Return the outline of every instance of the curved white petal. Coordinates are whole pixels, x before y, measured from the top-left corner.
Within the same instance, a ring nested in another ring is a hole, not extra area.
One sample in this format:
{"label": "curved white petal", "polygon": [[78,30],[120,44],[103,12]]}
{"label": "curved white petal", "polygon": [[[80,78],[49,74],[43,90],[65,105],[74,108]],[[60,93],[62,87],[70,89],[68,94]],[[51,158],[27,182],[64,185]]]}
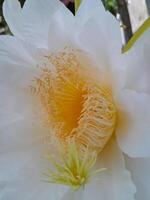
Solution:
{"label": "curved white petal", "polygon": [[[71,13],[61,2],[57,0],[53,0],[49,1],[49,0],[44,1],[40,0],[27,0],[23,8],[23,12],[24,26],[25,35],[29,40],[30,41],[39,46],[37,47],[47,47],[48,43],[48,37],[49,29],[52,29],[53,31],[53,27],[49,24],[51,23],[51,18],[53,17],[54,13],[58,11],[62,12],[62,16],[65,15],[67,15],[67,21],[71,20],[72,16],[73,17]],[[24,19],[28,18],[27,19],[27,20]]]}
{"label": "curved white petal", "polygon": [[149,144],[150,138],[150,95],[144,93],[140,93],[130,90],[123,90],[119,100],[120,106],[120,108],[118,108],[118,119],[117,136],[117,140],[119,144],[121,149],[127,154],[132,157],[141,157],[150,156],[150,142]]}
{"label": "curved white petal", "polygon": [[33,101],[36,107],[36,105],[33,99],[30,99],[25,92],[25,90],[21,91],[21,88],[9,85],[9,88],[0,88],[0,93],[2,98],[0,98],[0,164],[0,199],[14,200],[41,199],[61,199],[61,195],[63,195],[66,190],[61,187],[44,183],[45,176],[41,175],[48,169],[48,161],[44,158],[48,151],[48,146],[45,142],[50,134],[50,130],[42,126],[42,123],[35,113],[33,113]]}
{"label": "curved white petal", "polygon": [[[23,148],[36,143],[41,139],[39,133],[41,131],[37,126],[36,129],[33,125],[36,115],[32,113],[35,105],[35,102],[29,94],[29,86],[34,78],[37,74],[37,70],[34,59],[28,51],[28,53],[23,44],[16,39],[12,37],[5,37],[0,36],[0,41],[2,41],[0,48],[0,57],[1,61],[0,72],[0,152],[9,151],[13,149],[17,150],[19,147]],[[32,132],[36,133],[33,135],[30,133]]]}
{"label": "curved white petal", "polygon": [[12,93],[12,90],[16,87],[20,89],[28,83],[29,85],[29,83],[37,73],[38,69],[37,68],[38,60],[36,59],[36,55],[38,51],[39,50],[34,47],[16,38],[11,36],[1,36],[0,39],[0,59],[1,63],[0,70],[0,91],[2,88],[3,99],[2,97],[0,101],[4,99],[5,93],[7,89],[11,87],[10,91],[8,93],[8,100],[9,98],[9,93]]}
{"label": "curved white petal", "polygon": [[[6,87],[8,86],[6,85],[0,86],[0,92],[1,96],[0,101],[0,152],[8,152],[13,150],[16,151],[20,149],[26,149],[31,146],[39,143],[42,142],[42,137],[45,138],[48,131],[47,129],[43,129],[37,118],[35,114],[32,113],[34,108],[33,107],[33,101],[35,105],[35,103],[33,99],[31,100],[27,95],[24,88],[19,87],[16,83],[16,87],[12,82],[13,86]],[[40,132],[44,132],[43,136]],[[36,125],[35,127],[35,120],[37,124]]]}
{"label": "curved white petal", "polygon": [[78,10],[76,14],[76,20],[80,20],[78,22],[83,25],[92,17],[99,12],[102,12],[104,15],[104,6],[102,6],[101,2],[100,2],[97,0],[82,0],[82,1]]}
{"label": "curved white petal", "polygon": [[21,95],[21,92],[12,90],[5,91],[0,90],[0,94],[4,95],[2,100],[0,99],[0,161],[0,199],[15,200],[41,199],[45,200],[52,199],[52,200],[61,199],[68,188],[43,182],[46,178],[43,174],[49,168],[49,164],[45,158],[45,156],[48,152],[48,144],[44,141],[50,136],[50,130],[43,127],[41,121],[32,112],[33,107],[25,95]]}
{"label": "curved white petal", "polygon": [[78,32],[78,42],[81,47],[85,48],[96,56],[97,62],[104,60],[104,67],[107,68],[107,66],[116,65],[120,65],[119,61],[121,54],[121,44],[122,44],[119,24],[115,17],[105,10],[105,9],[101,1],[97,0],[92,1],[88,0],[84,0],[80,7],[78,13],[77,11],[76,21],[78,25],[77,28],[79,29]]}
{"label": "curved white petal", "polygon": [[[83,49],[91,53],[96,62],[100,68],[104,70],[104,73],[107,74],[107,78],[111,85],[114,95],[117,95],[120,89],[124,88],[126,81],[126,68],[124,64],[124,60],[121,53],[121,43],[122,45],[121,38],[120,29],[118,21],[108,12],[104,8],[101,2],[97,0],[92,1],[83,1],[79,10],[79,15],[77,12],[77,16],[79,27],[77,26],[79,29],[76,37],[78,46]],[[93,5],[93,9],[89,8]],[[83,22],[82,20],[83,17]]]}
{"label": "curved white petal", "polygon": [[93,57],[99,68],[103,69],[104,71],[107,75],[108,82],[110,82],[114,93],[115,95],[118,94],[119,90],[123,88],[125,86],[126,80],[126,68],[124,64],[124,60],[121,53],[121,41],[120,30],[119,25],[116,19],[109,13],[105,11],[103,5],[98,1],[99,6],[97,5],[98,9],[99,7],[99,12],[91,17],[82,27],[80,27],[79,31],[76,38],[77,43],[80,48],[90,53]]}
{"label": "curved white petal", "polygon": [[68,13],[62,12],[62,10],[58,10],[51,18],[49,31],[48,36],[48,44],[49,50],[54,52],[55,51],[59,51],[63,49],[67,46],[71,47],[74,42],[74,35],[75,31],[76,31],[74,26],[75,22],[75,20],[71,13],[72,12]]}
{"label": "curved white petal", "polygon": [[18,1],[19,0],[12,0],[14,1],[6,0],[5,0],[3,8],[5,18],[11,30],[14,35],[31,43],[37,46],[38,47],[45,47],[45,49],[48,45],[48,34],[50,26],[51,18],[56,11],[61,10],[62,14],[67,15],[67,21],[71,21],[70,20],[73,16],[69,10],[58,0],[44,0],[46,1],[40,0],[27,0],[24,5],[22,10]]}
{"label": "curved white petal", "polygon": [[127,157],[126,161],[126,165],[127,167],[131,172],[133,180],[136,185],[137,189],[136,200],[141,200],[141,199],[145,200],[149,200],[150,198],[150,188],[149,190],[150,182],[150,158],[131,158]]}
{"label": "curved white petal", "polygon": [[149,65],[150,61],[150,44],[149,40],[150,34],[150,29],[148,29],[136,42],[133,46],[127,53],[123,54],[124,60],[125,60],[125,64],[127,68],[127,80],[126,87],[130,89],[136,90],[140,92],[146,92],[150,94],[150,78],[149,80],[150,74],[150,69]]}
{"label": "curved white petal", "polygon": [[0,196],[1,199],[14,200],[30,200],[34,199],[39,200],[62,200],[62,199],[66,192],[66,188],[50,184],[46,184],[41,181],[42,182],[34,182],[30,181],[27,183],[18,181],[14,184],[15,183],[11,182],[9,184],[5,182],[0,190],[1,191]]}
{"label": "curved white petal", "polygon": [[40,145],[36,146],[32,146],[25,150],[10,151],[3,153],[1,153],[0,160],[0,182],[1,188],[0,199],[15,200],[28,200],[32,199],[45,200],[51,199],[52,200],[57,200],[55,199],[61,200],[63,196],[66,192],[68,188],[61,186],[56,185],[47,183],[44,182],[45,178],[45,176],[41,174],[44,173],[46,169],[47,171],[48,164],[46,160],[44,158],[43,149],[44,148]]}
{"label": "curved white petal", "polygon": [[12,36],[1,36],[0,39],[0,58],[1,62],[9,63],[14,64],[22,65],[31,66],[36,63],[35,62],[35,61],[30,53],[29,49],[26,49],[26,48],[23,42],[16,38]]}
{"label": "curved white petal", "polygon": [[0,167],[0,199],[15,200],[39,199],[48,200],[49,198],[53,200],[57,199],[60,200],[67,189],[63,187],[44,183],[43,181],[46,177],[41,174],[46,171],[48,167],[48,163],[44,156],[48,151],[48,145],[44,142],[49,135],[50,134],[50,130],[43,127],[41,121],[32,113],[33,109],[32,105],[30,101],[24,93],[25,91],[20,92],[19,88],[9,86],[9,89],[0,89],[0,94],[2,94],[0,101]]}
{"label": "curved white petal", "polygon": [[3,6],[3,11],[4,17],[10,29],[14,35],[22,37],[20,34],[22,31],[22,21],[23,23],[22,19],[21,6],[19,1],[17,0],[5,0]]}
{"label": "curved white petal", "polygon": [[99,174],[94,180],[79,191],[79,194],[73,194],[71,195],[70,191],[67,198],[67,194],[64,199],[65,200],[70,200],[71,198],[72,197],[72,200],[78,200],[79,198],[83,200],[95,200],[99,199],[106,200],[134,200],[134,195],[136,191],[135,187],[132,182],[131,179],[129,172],[127,171],[125,167],[124,158],[120,150],[117,146],[116,141],[112,140],[100,155],[100,160],[96,167],[100,168],[103,167],[107,168],[107,170]]}

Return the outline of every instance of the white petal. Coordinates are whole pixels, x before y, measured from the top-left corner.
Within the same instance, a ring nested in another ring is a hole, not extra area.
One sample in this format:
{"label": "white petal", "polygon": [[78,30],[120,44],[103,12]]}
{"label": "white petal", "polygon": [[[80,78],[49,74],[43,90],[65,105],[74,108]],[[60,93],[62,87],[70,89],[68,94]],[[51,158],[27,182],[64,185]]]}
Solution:
{"label": "white petal", "polygon": [[[49,28],[53,30],[53,28],[54,27],[50,26],[51,20],[52,15],[59,10],[62,12],[62,15],[66,15],[67,17],[67,21],[68,21],[72,18],[72,14],[71,13],[60,1],[56,0],[50,0],[52,1],[46,0],[47,1],[39,0],[27,0],[23,8],[23,19],[28,18],[28,20],[25,20],[25,25],[24,23],[26,35],[31,42],[33,41],[36,44],[41,47],[46,47],[48,44],[48,38]],[[34,23],[34,27],[33,25]],[[33,38],[34,36],[34,40]]]}
{"label": "white petal", "polygon": [[101,3],[97,0],[83,0],[81,3],[79,8],[76,14],[76,19],[80,21],[78,22],[83,25],[84,24],[92,17],[99,12],[103,12],[104,15],[104,8]]}
{"label": "white petal", "polygon": [[[107,76],[107,81],[111,84],[114,94],[117,94],[120,89],[124,88],[126,81],[126,69],[124,65],[123,66],[124,61],[121,54],[121,42],[119,43],[116,39],[117,33],[112,34],[111,36],[107,35],[107,33],[111,31],[107,29],[111,26],[107,22],[108,26],[109,27],[106,28],[101,25],[100,24],[100,19],[99,21],[100,17],[98,18],[92,18],[84,25],[83,29],[80,29],[80,31],[77,37],[78,46],[85,51],[89,52],[94,60],[98,67],[104,71],[100,74],[104,74]],[[112,22],[117,23],[115,19],[112,19],[112,16],[109,16]],[[116,28],[114,27],[113,31]],[[116,43],[115,45],[115,41],[117,41]],[[104,14],[107,15],[107,13]]]}
{"label": "white petal", "polygon": [[[44,138],[46,138],[50,135],[50,131],[47,130],[39,126],[35,127],[33,126],[33,122],[35,121],[30,120],[30,117],[28,120],[23,118],[23,117],[21,114],[22,119],[18,119],[14,118],[16,114],[12,114],[10,117],[9,121],[6,121],[5,124],[3,122],[3,126],[0,127],[0,145],[1,145],[0,149],[1,153],[3,152],[14,151],[18,151],[27,149],[33,146],[38,145],[43,142],[44,142]],[[44,131],[44,134],[40,134],[43,133]]]}
{"label": "white petal", "polygon": [[103,33],[102,28],[103,27],[99,26],[99,21],[92,18],[81,28],[79,33],[77,39],[78,44],[80,48],[91,53],[96,61],[97,63],[101,63],[102,65],[102,67],[107,67],[109,64],[109,57],[107,53],[107,49],[109,48],[107,45],[106,38],[104,34]]}
{"label": "white petal", "polygon": [[[45,130],[41,130],[41,133],[39,134],[40,129],[36,131],[32,129],[29,129],[28,124],[23,124],[18,121],[18,124],[13,124],[9,129],[5,126],[5,132],[0,132],[0,192],[0,199],[15,200],[28,200],[32,199],[43,200],[57,200],[55,199],[61,200],[63,196],[68,189],[67,187],[46,183],[43,181],[47,178],[42,174],[48,169],[49,165],[48,161],[45,158],[45,156],[48,152],[48,145],[42,144],[43,140],[42,141],[43,132],[45,135]],[[36,139],[38,135],[42,136],[37,139]],[[5,142],[5,145],[2,144]]]}
{"label": "white petal", "polygon": [[150,44],[149,40],[150,34],[150,30],[148,29],[138,40],[128,52],[124,54],[123,55],[125,62],[125,64],[128,70],[127,71],[127,81],[126,86],[127,88],[136,90],[140,92],[148,92],[150,95],[150,78],[149,80],[150,74],[150,69],[149,65],[150,61]]}
{"label": "white petal", "polygon": [[[49,184],[45,184],[42,180],[46,178],[41,174],[46,171],[48,167],[48,162],[44,159],[44,155],[48,153],[47,145],[42,143],[44,143],[44,137],[46,137],[50,134],[50,130],[43,127],[42,124],[32,112],[33,107],[31,102],[26,95],[25,90],[18,84],[16,84],[17,81],[7,85],[7,83],[0,86],[0,92],[1,96],[0,101],[0,163],[0,199],[15,200],[26,200],[31,199],[44,200],[53,199],[51,200],[61,199],[66,190],[66,188]],[[35,117],[37,119],[34,121]]]}
{"label": "white petal", "polygon": [[17,0],[5,0],[3,6],[3,11],[4,17],[7,23],[13,34],[17,35],[15,36],[20,36],[20,32],[22,31],[22,21],[23,23],[22,19],[21,6],[19,1]]}
{"label": "white petal", "polygon": [[81,47],[85,48],[96,56],[97,61],[102,62],[101,60],[105,60],[104,67],[110,66],[108,65],[114,65],[118,64],[118,59],[121,53],[121,37],[119,24],[115,17],[105,10],[103,4],[98,0],[91,1],[89,0],[85,0],[81,5],[78,12],[76,17],[77,23],[79,26],[79,30],[78,41]]}
{"label": "white petal", "polygon": [[59,186],[50,184],[46,184],[41,181],[42,182],[34,182],[28,181],[28,183],[18,181],[14,184],[13,182],[8,183],[4,183],[3,189],[1,191],[0,195],[0,199],[6,200],[35,200],[33,199],[40,200],[62,200],[63,197],[66,192],[66,188]]}
{"label": "white petal", "polygon": [[6,83],[1,82],[3,83],[0,86],[0,118],[0,152],[18,151],[21,149],[26,149],[32,146],[33,145],[37,145],[40,143],[44,142],[44,139],[48,137],[50,134],[50,129],[43,126],[41,117],[39,116],[37,112],[35,114],[35,107],[37,108],[38,106],[38,111],[40,114],[42,113],[41,108],[39,104],[37,106],[37,102],[29,92],[28,85],[20,85],[20,81],[16,80],[11,80],[11,81],[6,79]]}
{"label": "white petal", "polygon": [[118,108],[118,116],[117,139],[121,149],[127,154],[132,157],[141,157],[150,156],[150,95],[144,93],[140,93],[130,90],[123,90],[121,95],[120,98],[120,108]]}
{"label": "white petal", "polygon": [[[17,0],[9,1],[10,0],[5,0],[4,7],[4,15],[9,26],[13,34],[20,38],[25,40],[37,46],[38,47],[45,47],[45,49],[48,45],[48,34],[50,26],[51,18],[56,11],[61,10],[62,13],[68,17],[67,21],[69,21],[72,16],[71,12],[58,0],[44,0],[46,1],[40,0],[27,0],[24,5],[22,10],[20,9],[19,4]],[[14,18],[14,13],[16,13]]]}
{"label": "white petal", "polygon": [[31,115],[32,109],[31,102],[27,101],[27,98],[19,93],[19,89],[15,92],[10,90],[7,91],[3,89],[0,93],[4,95],[0,100],[0,161],[0,199],[15,200],[41,199],[45,200],[52,199],[52,200],[61,199],[66,190],[66,188],[49,184],[46,184],[42,181],[46,178],[41,174],[48,169],[49,164],[44,157],[48,152],[48,145],[44,144],[44,137],[46,137],[50,134],[50,130],[43,127],[36,117],[36,124],[34,120],[35,116]]}
{"label": "white petal", "polygon": [[46,200],[50,199],[53,200],[57,200],[55,199],[61,200],[66,191],[68,189],[62,186],[53,185],[48,183],[44,183],[45,176],[41,174],[44,173],[46,169],[47,171],[48,164],[44,157],[43,147],[40,145],[36,146],[32,146],[25,150],[11,151],[3,153],[1,153],[0,160],[0,172],[1,188],[0,199],[15,200],[21,200],[19,199],[26,200],[31,199]]}
{"label": "white petal", "polygon": [[[98,64],[99,68],[103,68],[104,72],[107,74],[107,78],[110,81],[113,88],[113,92],[116,94],[119,90],[125,86],[126,80],[126,68],[124,64],[124,60],[121,53],[121,44],[122,46],[121,38],[120,29],[118,21],[108,12],[106,12],[101,2],[99,1],[93,1],[98,4],[96,5],[95,6],[98,12],[92,13],[94,15],[90,16],[90,13],[91,9],[88,5],[88,2],[90,5],[90,1],[84,1],[86,12],[82,12],[89,14],[89,16],[88,20],[83,23],[81,27],[80,25],[79,31],[77,35],[77,41],[80,48],[91,53],[97,64]],[[81,20],[82,23],[82,16],[80,20],[80,14],[79,16],[79,25]]]}
{"label": "white petal", "polygon": [[[77,191],[74,191],[70,189],[69,191],[68,189],[68,191],[64,196],[62,200],[84,200],[84,195],[83,188],[81,188]],[[93,197],[92,200],[94,200]]]}
{"label": "white petal", "polygon": [[[39,63],[39,58],[41,55],[41,50],[36,48],[28,43],[14,37],[10,36],[0,36],[0,59],[1,63],[0,70],[0,89],[4,90],[8,88],[13,87],[13,89],[16,87],[20,89],[20,88],[27,87],[31,82],[38,72],[39,74],[39,70],[37,66],[41,63]],[[10,91],[12,94],[11,90]],[[5,90],[4,93],[5,95]]]}
{"label": "white petal", "polygon": [[150,198],[150,188],[149,190],[150,182],[150,158],[127,158],[126,160],[126,164],[128,168],[131,172],[133,180],[136,185],[137,189],[136,200],[141,200],[141,199],[145,200],[149,200]]}
{"label": "white petal", "polygon": [[75,21],[73,15],[72,16],[71,12],[62,12],[62,10],[58,10],[51,18],[49,32],[48,36],[48,40],[49,50],[54,52],[56,50],[58,51],[63,49],[67,46],[72,46],[72,45],[74,41],[74,34],[73,34],[75,31],[74,23]]}
{"label": "white petal", "polygon": [[27,50],[23,44],[24,43],[14,37],[10,36],[0,36],[0,58],[1,62],[4,62],[14,64],[22,65],[26,66],[35,64],[35,62],[31,55],[30,56],[30,51],[27,51]]}
{"label": "white petal", "polygon": [[[78,46],[82,49],[91,53],[96,62],[99,67],[104,70],[102,73],[103,74],[105,73],[112,86],[113,92],[116,95],[120,89],[124,88],[126,81],[126,69],[124,64],[124,60],[121,53],[121,48],[122,44],[120,31],[120,27],[118,21],[110,13],[105,11],[104,7],[100,1],[94,0],[94,2],[88,1],[83,1],[83,5],[81,5],[79,12],[79,16],[77,15],[78,19],[79,29],[77,36],[77,40]],[[90,8],[90,4],[94,4],[93,9]],[[84,19],[82,23],[82,18]],[[91,11],[93,10],[96,12]]]}
{"label": "white petal", "polygon": [[[124,158],[115,141],[113,140],[112,140],[100,155],[100,161],[97,165],[98,168],[104,167],[108,169],[107,170],[101,173],[90,183],[86,185],[83,189],[78,192],[81,194],[74,194],[72,199],[74,200],[78,200],[79,198],[83,200],[95,200],[99,199],[106,200],[134,200],[134,194],[136,191],[135,187],[132,182],[130,176],[129,172],[126,170],[124,162]],[[65,199],[69,200],[72,198],[68,199],[66,194]],[[69,192],[69,197],[70,197],[71,194]]]}

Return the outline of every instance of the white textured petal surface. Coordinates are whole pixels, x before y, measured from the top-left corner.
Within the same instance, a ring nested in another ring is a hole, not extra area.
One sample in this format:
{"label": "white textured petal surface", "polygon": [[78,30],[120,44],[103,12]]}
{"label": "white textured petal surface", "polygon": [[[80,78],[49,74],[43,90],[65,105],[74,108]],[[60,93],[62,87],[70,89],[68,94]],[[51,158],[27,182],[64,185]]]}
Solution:
{"label": "white textured petal surface", "polygon": [[31,112],[33,108],[31,103],[23,91],[21,93],[20,88],[10,86],[8,89],[0,88],[0,93],[2,98],[0,98],[0,199],[5,200],[21,200],[35,199],[44,200],[53,199],[51,200],[61,199],[66,190],[66,188],[45,183],[42,181],[46,178],[41,174],[46,171],[48,167],[48,163],[44,157],[44,156],[48,151],[48,147],[47,143],[44,143],[44,138],[47,138],[50,133],[50,130],[43,127],[41,122],[34,113]]}
{"label": "white textured petal surface", "polygon": [[101,159],[97,165],[98,168],[104,167],[108,169],[107,170],[101,173],[90,183],[86,185],[84,189],[79,191],[79,194],[72,194],[70,192],[65,196],[64,200],[76,200],[80,199],[85,200],[95,200],[99,199],[106,200],[134,200],[134,195],[136,191],[135,187],[131,180],[129,172],[127,171],[125,167],[124,158],[121,152],[117,146],[116,142],[113,139],[107,146],[104,150],[100,156]]}
{"label": "white textured petal surface", "polygon": [[55,52],[53,51],[58,51],[64,49],[64,47],[68,46],[72,46],[70,45],[73,44],[74,40],[74,36],[75,28],[74,26],[75,20],[71,12],[69,10],[69,13],[65,12],[62,12],[62,10],[58,10],[51,18],[49,31],[48,38],[48,42],[49,50]]}
{"label": "white textured petal surface", "polygon": [[81,4],[76,14],[76,19],[80,21],[78,22],[82,25],[83,25],[92,17],[96,14],[100,12],[102,12],[103,15],[104,13],[104,8],[101,3],[97,0],[83,0],[81,3]]}
{"label": "white textured petal surface", "polygon": [[35,64],[35,60],[33,59],[31,54],[29,53],[32,53],[28,50],[30,49],[26,49],[22,42],[18,39],[12,36],[1,36],[0,39],[0,61],[2,62],[9,63],[13,65],[16,64],[18,65],[31,66]]}
{"label": "white textured petal surface", "polygon": [[110,83],[112,87],[113,92],[116,96],[119,90],[123,88],[126,82],[126,68],[124,64],[124,60],[121,53],[121,43],[122,45],[121,38],[120,29],[118,21],[116,20],[114,16],[105,10],[103,5],[100,0],[89,1],[91,0],[86,0],[82,2],[82,3],[77,14],[76,19],[77,26],[78,30],[76,37],[78,46],[82,49],[91,53],[97,64],[99,68],[103,69],[107,79]]}
{"label": "white textured petal surface", "polygon": [[148,29],[138,40],[128,52],[124,54],[123,55],[125,62],[125,64],[128,70],[127,71],[127,80],[126,87],[130,89],[136,90],[140,92],[146,92],[150,94],[150,69],[149,65],[150,61],[150,40],[149,42],[150,34],[150,29]]}
{"label": "white textured petal surface", "polygon": [[136,200],[149,200],[150,198],[150,158],[127,158],[126,161],[126,165],[131,172],[133,180],[136,185],[137,189]]}
{"label": "white textured petal surface", "polygon": [[81,5],[78,12],[77,11],[76,22],[79,26],[78,41],[80,46],[87,49],[89,51],[94,54],[98,62],[101,60],[105,60],[104,67],[111,65],[115,66],[121,63],[119,63],[119,58],[121,54],[121,37],[119,24],[115,17],[105,10],[103,4],[98,0],[91,1],[89,0],[84,0]]}
{"label": "white textured petal surface", "polygon": [[48,151],[48,147],[47,143],[44,143],[44,138],[47,138],[50,133],[50,130],[43,127],[42,123],[34,113],[32,113],[34,104],[33,106],[31,100],[26,94],[24,90],[16,83],[16,87],[13,82],[13,84],[8,86],[6,85],[0,88],[0,93],[2,98],[0,98],[0,199],[5,200],[24,200],[33,199],[46,200],[51,199],[53,200],[60,199],[66,190],[64,187],[61,187],[44,183],[43,180],[46,178],[41,174],[46,171],[48,167],[48,163],[44,156]]}
{"label": "white textured petal surface", "polygon": [[[1,97],[0,101],[2,100],[6,97],[4,97],[6,92],[8,93],[8,100],[12,91],[12,90],[16,91],[13,95],[17,94],[17,88],[22,88],[29,83],[38,72],[37,66],[38,62],[36,59],[36,55],[38,51],[39,50],[34,47],[16,38],[11,36],[1,36],[0,39],[0,59],[1,63],[0,70],[0,91],[2,88],[2,91],[3,99]],[[7,92],[7,91],[9,87],[9,92]],[[10,87],[14,87],[12,88],[10,90]]]}
{"label": "white textured petal surface", "polygon": [[43,183],[42,181],[40,182],[26,182],[28,183],[18,181],[15,184],[12,182],[9,183],[5,182],[2,191],[0,188],[1,193],[0,194],[0,199],[5,200],[35,200],[33,199],[40,200],[62,200],[62,199],[66,192],[66,188],[61,187],[59,186],[48,184]]}
{"label": "white textured petal surface", "polygon": [[31,46],[13,37],[1,36],[0,54],[1,63],[0,72],[0,199],[5,200],[29,200],[33,199],[42,200],[52,199],[51,200],[61,199],[67,189],[63,187],[44,183],[42,174],[48,168],[48,164],[44,156],[47,152],[47,144],[43,145],[44,139],[48,137],[50,130],[43,127],[41,122],[36,115],[32,112],[35,105],[35,102],[28,97],[27,87],[28,87],[27,83],[33,79],[36,72],[35,67],[36,63],[33,55],[36,54],[33,49],[27,49]]}
{"label": "white textured petal surface", "polygon": [[63,196],[68,189],[67,188],[62,186],[54,185],[47,183],[44,182],[45,178],[42,174],[47,169],[48,165],[48,164],[44,157],[44,148],[40,145],[36,146],[28,147],[28,149],[24,150],[19,149],[15,151],[9,151],[1,153],[0,158],[0,199],[5,200],[29,200],[34,199],[41,200],[57,200],[55,199],[61,200]]}
{"label": "white textured petal surface", "polygon": [[43,137],[44,138],[50,132],[47,129],[42,127],[40,120],[33,112],[34,110],[34,106],[35,102],[28,97],[28,94],[24,88],[19,87],[16,83],[16,87],[13,82],[13,86],[8,86],[6,85],[0,86],[0,97],[1,95],[0,102],[0,153],[15,151],[25,150],[35,145],[38,145],[44,141]]}
{"label": "white textured petal surface", "polygon": [[[31,111],[33,108],[33,103],[29,97],[28,92],[28,87],[34,77],[37,73],[36,62],[33,55],[36,54],[35,49],[28,45],[18,39],[11,36],[0,36],[0,59],[1,63],[0,70],[0,151],[9,151],[13,149],[18,149],[19,146],[23,148],[26,144],[30,145],[38,141],[39,141],[39,137],[38,133],[41,132],[37,130],[40,128],[34,128],[33,123],[35,116],[31,115]],[[29,136],[32,131],[36,133],[33,138]],[[28,148],[28,146],[25,147]]]}
{"label": "white textured petal surface", "polygon": [[17,36],[21,36],[22,37],[20,34],[22,31],[22,23],[21,8],[20,2],[17,0],[5,0],[3,6],[3,13],[6,21],[13,34]]}
{"label": "white textured petal surface", "polygon": [[[60,1],[56,0],[50,0],[52,1],[46,0],[47,1],[39,0],[27,0],[23,8],[23,18],[26,19],[26,18],[29,20],[25,20],[25,30],[26,34],[25,36],[30,39],[29,40],[35,44],[37,44],[38,47],[47,47],[48,43],[48,37],[49,29],[52,29],[53,31],[53,26],[51,26],[52,16],[53,18],[54,13],[59,11],[62,13],[62,17],[63,15],[67,15],[67,21],[69,21],[71,19],[72,15],[71,13]],[[64,22],[63,20],[65,19],[62,19],[63,23]],[[34,23],[34,27],[33,25]]]}
{"label": "white textured petal surface", "polygon": [[140,93],[130,90],[123,90],[119,100],[120,100],[120,105],[118,119],[117,135],[117,139],[121,149],[127,154],[132,157],[141,157],[150,156],[150,95],[144,93]]}
{"label": "white textured petal surface", "polygon": [[27,0],[24,5],[22,10],[18,1],[19,0],[5,0],[3,8],[4,14],[4,16],[11,30],[14,35],[31,43],[37,46],[38,47],[43,47],[47,48],[48,46],[48,35],[50,26],[51,18],[56,11],[61,10],[62,14],[63,15],[67,15],[67,21],[71,21],[70,20],[72,16],[71,12],[58,0],[44,0],[46,1],[40,0]]}

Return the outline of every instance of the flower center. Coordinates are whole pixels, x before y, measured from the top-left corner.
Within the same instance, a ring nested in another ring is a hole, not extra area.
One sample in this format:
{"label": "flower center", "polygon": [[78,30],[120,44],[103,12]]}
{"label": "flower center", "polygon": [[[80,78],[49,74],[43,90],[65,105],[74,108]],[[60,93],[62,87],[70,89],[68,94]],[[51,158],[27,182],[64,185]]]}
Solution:
{"label": "flower center", "polygon": [[46,114],[46,121],[53,131],[54,136],[61,142],[66,145],[73,138],[77,145],[81,150],[83,150],[88,147],[90,149],[99,152],[103,149],[107,142],[113,134],[116,124],[116,108],[113,100],[112,95],[110,88],[99,79],[96,79],[90,72],[89,67],[85,66],[79,62],[74,52],[68,53],[63,52],[56,55],[52,55],[47,57],[50,63],[52,63],[56,70],[48,70],[47,67],[42,69],[41,77],[35,79],[35,86],[32,86],[32,91],[37,94],[40,98],[43,107]]}

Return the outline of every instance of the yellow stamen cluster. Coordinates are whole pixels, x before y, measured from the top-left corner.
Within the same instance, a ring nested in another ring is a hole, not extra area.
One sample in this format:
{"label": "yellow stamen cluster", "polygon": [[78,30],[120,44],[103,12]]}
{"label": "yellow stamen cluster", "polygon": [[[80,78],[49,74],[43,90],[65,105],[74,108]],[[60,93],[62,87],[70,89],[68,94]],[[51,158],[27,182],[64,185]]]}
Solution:
{"label": "yellow stamen cluster", "polygon": [[[31,90],[33,94],[37,95],[41,103],[44,113],[44,123],[52,130],[51,134],[61,145],[63,151],[67,152],[67,158],[62,157],[62,163],[56,162],[51,158],[49,159],[56,169],[56,172],[49,170],[49,181],[51,182],[69,185],[74,189],[77,189],[78,187],[87,183],[91,174],[90,170],[97,158],[91,153],[96,152],[95,156],[102,150],[114,132],[116,124],[116,108],[112,96],[111,89],[105,82],[101,80],[100,76],[95,76],[97,72],[93,73],[90,66],[86,65],[78,59],[77,52],[64,50],[56,55],[51,54],[51,55],[45,57],[51,65],[51,68],[47,66],[41,69],[41,75],[37,78],[34,79],[34,84],[31,85]],[[74,141],[74,145],[71,147],[71,141]],[[79,154],[80,151],[81,157]]]}
{"label": "yellow stamen cluster", "polygon": [[51,55],[46,58],[52,63],[55,68],[55,72],[52,72],[52,70],[45,68],[42,69],[41,77],[35,79],[35,86],[32,86],[32,90],[39,96],[45,112],[46,114],[45,121],[48,125],[53,131],[54,136],[64,144],[67,144],[73,137],[79,147],[84,150],[87,147],[92,150],[99,152],[101,151],[113,133],[116,123],[116,107],[115,107],[110,88],[103,83],[99,80],[95,79],[88,71],[90,68],[90,66],[85,66],[79,62],[75,53],[73,52],[62,52],[57,55]]}

